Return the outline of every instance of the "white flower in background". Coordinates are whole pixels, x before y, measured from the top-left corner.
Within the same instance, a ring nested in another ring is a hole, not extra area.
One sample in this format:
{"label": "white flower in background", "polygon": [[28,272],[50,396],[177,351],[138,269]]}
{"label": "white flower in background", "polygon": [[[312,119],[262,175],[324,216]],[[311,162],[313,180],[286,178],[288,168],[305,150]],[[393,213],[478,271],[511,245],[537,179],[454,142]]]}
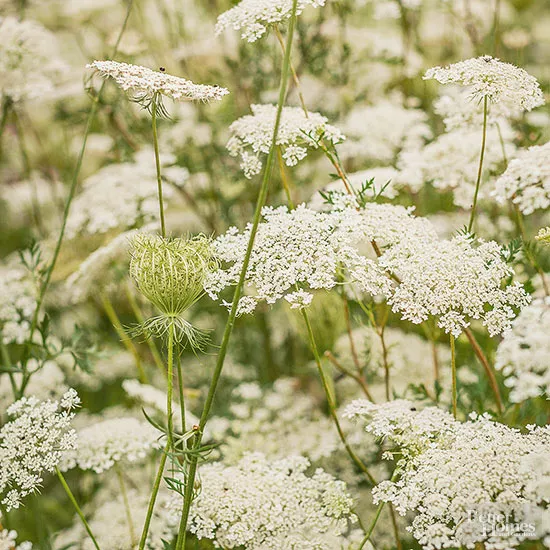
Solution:
{"label": "white flower in background", "polygon": [[[418,192],[425,185],[429,183],[436,189],[444,191],[453,190],[453,200],[456,205],[466,209],[471,208],[477,175],[480,151],[480,136],[479,129],[470,129],[466,127],[453,130],[440,136],[420,150],[405,150],[400,154],[397,164],[399,171],[395,181],[398,185],[410,188],[414,192]],[[482,177],[486,180],[492,172],[496,172],[504,160],[504,152],[509,158],[515,149],[511,142],[511,134],[503,128],[504,148],[503,152],[497,128],[489,127],[487,133],[487,137]],[[489,197],[489,192],[482,184],[479,197],[484,198]]]}
{"label": "white flower in background", "polygon": [[[338,128],[328,124],[328,119],[320,114],[312,112],[306,116],[302,108],[296,107],[284,107],[282,112],[279,130],[277,137],[277,144],[281,149],[283,158],[287,166],[294,166],[306,157],[309,149],[317,149],[321,138],[325,141],[334,144],[342,142],[345,138]],[[231,156],[241,156],[241,166],[246,177],[250,178],[260,172],[262,167],[261,157],[268,154],[271,144],[277,109],[274,104],[251,105],[252,115],[246,115],[233,122],[229,128],[231,136],[227,144],[227,148]]]}
{"label": "white flower in background", "polygon": [[[483,123],[483,105],[469,94],[468,90],[462,88],[458,88],[453,90],[447,91],[445,95],[441,95],[433,104],[435,113],[442,117],[447,132],[461,128],[467,128],[479,131]],[[506,129],[508,128],[507,123],[508,118],[517,116],[522,112],[516,107],[502,103],[493,104],[488,113],[487,122],[488,126],[501,125]]]}
{"label": "white flower in background", "polygon": [[393,311],[401,314],[402,318],[418,324],[433,316],[437,318],[438,326],[457,338],[473,319],[481,320],[491,336],[502,333],[509,327],[515,315],[514,308],[520,309],[529,303],[529,297],[521,284],[517,282],[503,286],[503,282],[515,273],[503,257],[503,249],[495,242],[474,241],[466,236],[459,236],[449,240],[435,241],[404,250],[402,246],[397,245],[387,250],[380,258],[380,265],[399,277],[400,281],[388,299]]}
{"label": "white flower in background", "polygon": [[528,215],[539,209],[547,209],[550,205],[550,142],[543,145],[530,147],[519,152],[517,156],[510,161],[506,170],[496,181],[493,193],[497,200],[502,204],[511,199],[518,207],[522,213]]}
{"label": "white flower in background", "polygon": [[[100,548],[112,550],[134,550],[138,546],[130,540],[127,512],[123,496],[118,493],[102,499],[94,498],[90,503],[93,511],[88,518],[89,525],[96,538]],[[165,491],[161,487],[145,546],[145,550],[164,550],[166,547],[162,540],[170,540],[178,533],[179,519],[164,506],[168,497]],[[96,550],[94,544],[80,521],[75,521],[72,526],[56,535],[56,548],[77,548],[81,550]],[[134,489],[128,489],[128,501],[132,522],[136,531],[144,524],[150,496],[147,492],[150,484],[146,483],[141,492]]]}
{"label": "white flower in background", "polygon": [[543,227],[545,228],[541,228],[535,238],[536,240],[540,242],[544,245],[549,245],[550,243],[550,227]]}
{"label": "white flower in background", "polygon": [[[165,415],[166,411],[166,401],[167,397],[165,392],[151,385],[141,383],[137,380],[133,379],[127,379],[122,382],[122,387],[129,397],[138,402],[153,409],[158,413],[159,412]],[[193,425],[199,425],[199,419],[193,414],[186,409],[185,413],[186,421],[186,431],[191,429]],[[181,429],[181,420],[179,415],[174,417],[174,421]],[[178,410],[179,406],[174,402],[172,406],[172,410]]]}
{"label": "white flower in background", "polygon": [[395,101],[383,100],[371,106],[354,107],[343,121],[341,127],[347,138],[346,142],[342,145],[340,154],[342,158],[356,158],[362,160],[367,159],[375,161],[381,164],[394,162],[396,156],[402,149],[413,150],[421,149],[427,140],[432,139],[432,132],[428,124],[428,115],[420,109],[407,109]]}
{"label": "white flower in background", "polygon": [[[33,546],[31,542],[24,542],[17,545],[17,539],[18,533],[14,530],[3,529],[0,527],[0,550],[32,550]],[[2,524],[2,517],[0,513],[0,525]]]}
{"label": "white flower in background", "polygon": [[[293,0],[241,0],[236,6],[223,13],[218,18],[215,31],[217,36],[227,29],[241,31],[241,38],[253,43],[263,36],[267,31],[269,27],[290,19],[292,12]],[[320,7],[325,6],[325,0],[298,0],[296,14],[300,15],[307,6]]]}
{"label": "white flower in background", "polygon": [[159,433],[147,422],[131,417],[122,417],[98,422],[82,429],[77,432],[77,448],[70,453],[66,453],[63,462],[63,471],[76,467],[85,470],[90,469],[99,474],[108,470],[120,462],[127,464],[141,464],[153,450],[159,446]]}
{"label": "white flower in background", "polygon": [[524,70],[511,64],[505,63],[488,55],[470,59],[456,63],[444,68],[436,67],[429,69],[423,79],[434,79],[443,84],[457,83],[467,87],[471,97],[475,100],[479,101],[487,98],[489,102],[494,104],[502,102],[514,109],[521,108],[527,111],[544,104],[544,97],[536,78],[530,75]]}
{"label": "white flower in background", "polygon": [[[84,181],[80,192],[75,198],[67,222],[67,237],[71,239],[81,235],[93,235],[106,233],[115,229],[126,230],[158,220],[158,195],[154,156],[150,150],[144,149],[134,156],[133,162],[107,165]],[[163,189],[165,204],[169,207],[175,192],[171,186],[165,185]],[[161,155],[161,163],[169,166],[176,160],[170,155]],[[173,182],[170,172],[164,174],[169,183]]]}
{"label": "white flower in background", "polygon": [[511,388],[510,399],[513,403],[518,403],[528,399],[544,395],[550,396],[550,297],[533,301],[530,305],[523,309],[512,324],[512,328],[506,332],[497,350],[495,368],[502,371],[506,378],[505,385]]}
{"label": "white flower in background", "polygon": [[58,56],[56,37],[38,22],[27,20],[20,21],[14,17],[0,17],[0,95],[7,97],[14,101],[36,98],[48,94],[53,89],[55,80],[66,67]]}
{"label": "white flower in background", "polygon": [[14,343],[23,344],[29,337],[31,321],[36,307],[37,286],[30,273],[20,261],[12,256],[5,264],[0,266],[0,337],[4,344]]}
{"label": "white flower in background", "polygon": [[4,424],[0,431],[0,491],[3,506],[8,510],[19,507],[23,497],[40,490],[45,472],[53,473],[66,453],[76,450],[76,432],[70,427],[74,415],[71,410],[79,406],[80,401],[75,390],[71,389],[62,396],[61,401],[41,401],[34,397],[24,397],[10,406],[6,411],[10,420]]}
{"label": "white flower in background", "polygon": [[[305,458],[296,456],[274,461],[268,461],[262,453],[246,454],[235,466],[226,466],[221,463],[205,464],[201,469],[201,489],[191,507],[189,529],[200,539],[212,539],[216,547],[235,548],[243,546],[250,550],[278,550],[296,548],[303,550],[333,550],[340,536],[347,531],[349,521],[354,519],[351,510],[354,502],[347,492],[346,485],[321,469],[317,469],[310,475],[305,475],[311,463]],[[174,495],[171,508],[181,510],[182,500],[180,495]]]}
{"label": "white flower in background", "polygon": [[[413,421],[412,431],[399,419],[396,424],[391,416],[385,426],[384,417],[374,416],[375,430],[394,441],[403,455],[398,464],[398,476],[396,480],[382,482],[373,489],[374,502],[391,502],[402,516],[413,511],[416,516],[408,529],[424,550],[459,547],[473,547],[476,542],[483,542],[488,550],[514,549],[525,539],[538,537],[528,527],[513,529],[514,524],[526,523],[533,517],[538,502],[526,488],[536,479],[536,472],[523,466],[524,458],[534,451],[544,447],[546,457],[550,451],[550,440],[536,430],[526,434],[472,413],[469,421],[462,423],[448,418],[438,427],[436,419],[439,413],[432,407],[433,415],[424,425],[427,438],[424,445],[417,446],[416,425]],[[508,528],[499,529],[498,515],[505,517]],[[410,413],[415,418],[419,418],[427,409],[419,413]],[[394,424],[400,426],[394,435]]]}
{"label": "white flower in background", "polygon": [[176,101],[196,101],[207,102],[215,100],[220,100],[229,93],[227,89],[217,86],[197,84],[185,79],[167,74],[161,71],[154,71],[146,67],[113,61],[95,61],[85,67],[95,70],[104,78],[111,77],[123,91],[130,92],[141,101],[150,101],[154,96],[161,95]]}
{"label": "white flower in background", "polygon": [[[263,388],[257,383],[244,383],[236,387],[233,392],[228,418],[224,417],[225,423],[213,421],[212,426],[213,436],[223,442],[220,449],[225,463],[234,463],[241,459],[244,453],[260,449],[272,459],[278,459],[298,454],[306,457],[315,462],[328,457],[340,449],[340,441],[331,419],[322,413],[313,397],[300,389],[298,379],[280,378],[269,388]],[[213,429],[218,424],[219,430]]]}

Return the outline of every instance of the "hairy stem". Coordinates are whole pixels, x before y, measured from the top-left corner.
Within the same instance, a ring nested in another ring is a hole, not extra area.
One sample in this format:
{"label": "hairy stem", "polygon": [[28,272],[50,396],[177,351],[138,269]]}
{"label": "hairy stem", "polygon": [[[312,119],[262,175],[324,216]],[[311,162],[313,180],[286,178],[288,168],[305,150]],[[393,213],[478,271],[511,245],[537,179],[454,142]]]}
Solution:
{"label": "hairy stem", "polygon": [[487,126],[488,104],[488,96],[485,96],[483,106],[483,124],[482,141],[478,171],[474,195],[468,228],[468,232],[471,232],[474,224],[477,201],[483,170],[483,164],[486,146]]}
{"label": "hairy stem", "polygon": [[155,479],[149,502],[145,520],[139,544],[139,550],[144,550],[152,517],[162,478],[168,454],[170,451],[170,442],[167,442],[162,454]]}
{"label": "hairy stem", "polygon": [[75,509],[86,530],[96,549],[101,550],[82,511],[76,500],[63,475],[56,465],[56,473],[64,489]]}
{"label": "hairy stem", "polygon": [[125,510],[129,531],[130,539],[132,547],[135,547],[137,540],[135,532],[135,528],[133,523],[131,511],[125,483],[123,478],[123,474],[119,465],[117,463],[115,466],[115,472],[118,479]]}
{"label": "hairy stem", "polygon": [[215,395],[218,383],[222,372],[229,343],[232,333],[251,255],[261,216],[262,209],[266,202],[276,151],[276,142],[280,124],[282,111],[286,95],[291,50],[296,18],[297,0],[293,0],[292,12],[290,19],[285,52],[283,60],[277,110],[270,149],[267,158],[262,181],[251,226],[249,240],[238,282],[235,290],[229,315],[225,327],[214,371],[199,423],[199,427],[193,442],[193,448],[195,452],[191,455],[184,496],[184,503],[176,546],[176,550],[184,549],[185,545],[188,518],[193,495],[194,484],[198,465],[199,451],[205,426],[207,422]]}
{"label": "hairy stem", "polygon": [[457,417],[457,384],[456,361],[455,336],[451,333],[449,336],[451,353],[451,359],[452,381],[452,409],[453,415],[456,420]]}
{"label": "hairy stem", "polygon": [[153,99],[151,107],[152,123],[152,129],[154,149],[156,169],[158,194],[161,231],[161,236],[165,238],[166,233],[163,198],[161,170],[157,126],[157,117],[158,99],[157,94]]}

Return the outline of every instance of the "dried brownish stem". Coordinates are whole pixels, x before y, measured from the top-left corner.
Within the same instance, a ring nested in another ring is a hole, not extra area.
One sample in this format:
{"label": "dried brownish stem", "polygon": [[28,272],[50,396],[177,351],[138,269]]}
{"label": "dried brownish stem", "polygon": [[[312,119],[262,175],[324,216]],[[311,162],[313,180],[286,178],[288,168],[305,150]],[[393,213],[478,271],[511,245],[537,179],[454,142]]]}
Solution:
{"label": "dried brownish stem", "polygon": [[364,377],[351,371],[343,366],[330,351],[326,350],[324,354],[327,359],[340,371],[347,376],[351,378],[356,381],[361,388],[366,397],[371,401],[374,402],[367,385],[366,381]]}
{"label": "dried brownish stem", "polygon": [[481,363],[486,373],[494,395],[499,414],[502,414],[503,408],[502,399],[496,378],[493,369],[471,330],[467,327],[464,331],[474,352]]}

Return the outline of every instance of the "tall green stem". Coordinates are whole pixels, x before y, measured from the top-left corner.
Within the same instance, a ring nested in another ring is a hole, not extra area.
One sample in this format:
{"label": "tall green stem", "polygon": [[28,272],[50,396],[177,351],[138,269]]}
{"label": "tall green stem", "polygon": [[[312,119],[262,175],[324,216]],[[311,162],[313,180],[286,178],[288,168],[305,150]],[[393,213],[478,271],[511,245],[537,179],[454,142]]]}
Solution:
{"label": "tall green stem", "polygon": [[173,449],[173,415],[172,411],[173,395],[173,362],[174,340],[174,332],[175,328],[173,324],[170,324],[168,334],[168,345],[167,353],[168,357],[167,362],[167,435],[169,447]]}
{"label": "tall green stem", "polygon": [[158,193],[160,216],[161,232],[161,236],[165,238],[166,234],[163,199],[162,182],[158,139],[157,126],[157,118],[158,98],[156,95],[153,99],[151,107],[153,140],[157,178]]}
{"label": "tall green stem", "polygon": [[100,548],[83,513],[76,500],[63,475],[60,470],[56,466],[56,473],[63,487],[75,509],[94,545],[97,550],[100,550]]}
{"label": "tall green stem", "polygon": [[468,228],[468,232],[471,232],[473,227],[475,216],[478,195],[482,177],[484,156],[485,154],[487,130],[488,101],[488,96],[484,96],[483,119],[483,127],[482,142],[476,184]]}
{"label": "tall green stem", "polygon": [[186,433],[186,416],[184,396],[184,386],[180,355],[179,353],[176,360],[178,381],[179,399],[180,409],[181,427],[182,433]]}
{"label": "tall green stem", "polygon": [[185,544],[187,524],[192,500],[202,435],[209,416],[219,380],[222,372],[229,343],[233,329],[253,247],[261,216],[261,211],[266,202],[276,151],[276,144],[287,87],[290,62],[290,57],[296,19],[297,0],[293,0],[293,4],[287,38],[287,42],[283,61],[277,109],[271,144],[256,205],[247,248],[238,282],[236,286],[228,319],[226,323],[213,375],[201,416],[198,429],[193,442],[193,448],[195,452],[191,455],[184,496],[184,502],[178,537],[175,550],[182,550]]}
{"label": "tall green stem", "polygon": [[[38,322],[40,311],[58,258],[65,233],[67,221],[71,206],[75,195],[81,169],[86,148],[87,141],[95,118],[106,81],[103,82],[93,102],[88,117],[82,144],[79,152],[63,214],[61,227],[51,260],[44,276],[43,282],[40,288],[27,342],[24,357],[22,363],[25,364],[28,360],[32,341]],[[129,0],[125,18],[113,49],[112,57],[115,57],[123,35],[127,25],[133,4],[133,0]]]}
{"label": "tall green stem", "polygon": [[453,415],[456,420],[457,416],[457,384],[456,361],[455,338],[452,332],[449,337],[450,341],[451,357],[452,381],[452,409]]}
{"label": "tall green stem", "polygon": [[152,517],[162,478],[168,454],[170,451],[170,442],[167,442],[162,454],[155,479],[149,502],[143,529],[139,544],[139,550],[144,550]]}

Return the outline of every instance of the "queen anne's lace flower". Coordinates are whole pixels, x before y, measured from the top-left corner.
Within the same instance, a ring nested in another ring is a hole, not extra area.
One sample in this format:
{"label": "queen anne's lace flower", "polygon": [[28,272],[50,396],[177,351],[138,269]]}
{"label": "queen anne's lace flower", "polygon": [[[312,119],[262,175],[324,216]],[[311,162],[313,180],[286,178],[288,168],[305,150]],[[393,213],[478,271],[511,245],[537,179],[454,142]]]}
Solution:
{"label": "queen anne's lace flower", "polygon": [[[367,258],[358,252],[359,244],[380,237],[382,241],[402,238],[403,226],[412,219],[406,209],[389,205],[370,204],[361,213],[353,208],[330,212],[316,212],[302,205],[289,212],[286,207],[263,209],[264,221],[259,227],[247,272],[246,283],[252,294],[243,298],[239,306],[240,313],[253,311],[256,303],[264,299],[269,305],[290,294],[290,302],[295,303],[297,284],[302,290],[331,289],[338,283],[340,277],[347,271],[347,280],[357,282],[363,291],[376,294],[389,292],[391,283],[373,260]],[[224,288],[237,283],[242,266],[250,231],[250,226],[242,234],[234,227],[214,242],[215,252],[219,259],[229,265],[209,275],[205,287],[210,296],[215,299]],[[310,300],[302,292],[299,296],[301,307]],[[380,224],[380,220],[391,216],[391,220]],[[411,231],[408,237],[412,238],[415,233]]]}
{"label": "queen anne's lace flower", "polygon": [[166,96],[175,101],[184,101],[188,100],[205,102],[222,99],[230,91],[219,86],[196,84],[191,81],[141,66],[112,61],[95,61],[86,67],[95,70],[103,77],[112,77],[122,90],[132,92],[140,101],[149,100],[158,95]]}
{"label": "queen anne's lace flower", "polygon": [[[17,533],[15,530],[1,529],[0,527],[0,550],[32,550],[33,545],[29,542],[24,542],[17,545]],[[1,522],[1,515],[0,520]]]}
{"label": "queen anne's lace flower", "polygon": [[538,241],[546,245],[550,245],[550,227],[543,227],[545,228],[541,228],[535,238]]}
{"label": "queen anne's lace flower", "polygon": [[158,447],[158,441],[159,433],[147,422],[138,420],[132,417],[122,417],[103,421],[77,431],[77,448],[70,453],[66,453],[63,462],[63,470],[68,470],[76,466],[84,470],[90,469],[99,474],[105,472],[121,461],[132,464],[143,462],[148,455],[153,449]]}
{"label": "queen anne's lace flower", "polygon": [[513,108],[521,108],[528,111],[543,104],[544,98],[536,78],[530,75],[524,70],[508,63],[504,63],[490,56],[477,57],[456,63],[444,68],[436,67],[429,69],[423,79],[434,79],[443,84],[458,83],[468,87],[472,98],[480,101],[486,97],[492,103],[498,103],[502,102]]}
{"label": "queen anne's lace flower", "polygon": [[381,101],[372,106],[354,108],[347,116],[342,125],[342,129],[348,139],[341,148],[341,157],[356,157],[362,159],[371,159],[381,163],[392,163],[400,150],[404,148],[408,150],[418,150],[432,135],[426,113],[418,109],[407,109],[392,101]]}
{"label": "queen anne's lace flower", "polygon": [[[277,137],[277,144],[281,149],[283,158],[287,166],[294,166],[306,157],[309,148],[318,148],[320,138],[334,144],[339,143],[345,139],[341,132],[335,127],[328,124],[328,119],[318,113],[309,113],[308,117],[300,107],[284,107],[282,112],[280,125]],[[261,157],[269,152],[271,144],[277,108],[273,105],[251,105],[252,115],[246,115],[233,122],[229,129],[231,136],[227,148],[231,156],[241,156],[241,166],[246,177],[250,178],[261,171],[262,164]]]}
{"label": "queen anne's lace flower", "polygon": [[[400,155],[397,164],[400,172],[396,177],[396,183],[409,188],[414,192],[418,192],[424,185],[429,183],[438,190],[452,190],[454,203],[458,206],[467,209],[471,207],[474,193],[480,154],[480,139],[479,130],[465,127],[443,134],[420,150],[404,150]],[[483,177],[487,178],[488,174],[497,170],[499,166],[503,161],[503,153],[498,130],[491,126],[487,133]],[[504,137],[505,152],[508,156],[513,153],[514,149],[507,137],[507,133],[503,133]],[[479,197],[484,199],[488,194],[482,185]]]}
{"label": "queen anne's lace flower", "polygon": [[8,97],[14,101],[37,97],[50,92],[53,87],[56,77],[65,69],[65,65],[58,56],[56,37],[37,22],[26,20],[20,21],[14,17],[0,17],[0,95]]}
{"label": "queen anne's lace flower", "polygon": [[[417,413],[414,403],[402,402],[378,406],[363,402],[353,404],[350,414],[366,414],[372,418],[372,425],[368,430],[388,438],[396,443],[403,458],[397,464],[398,479],[379,483],[372,492],[375,501],[391,502],[401,515],[413,510],[416,515],[409,530],[424,549],[433,550],[442,548],[473,547],[476,542],[483,542],[488,550],[509,550],[515,548],[526,538],[536,537],[534,526],[525,526],[534,515],[538,500],[529,489],[537,477],[535,469],[524,467],[524,460],[530,453],[543,449],[546,456],[550,450],[550,439],[539,429],[526,434],[472,413],[470,421],[463,423],[455,421],[447,413],[431,407]],[[493,518],[505,517],[506,529],[499,528],[500,519],[491,520],[491,513]],[[523,522],[524,528],[513,529]]]}
{"label": "queen anne's lace flower", "polygon": [[[353,519],[351,509],[353,502],[346,489],[346,485],[321,469],[317,469],[311,476],[305,475],[310,463],[306,458],[296,456],[270,462],[260,453],[246,455],[236,466],[225,466],[219,462],[201,467],[201,489],[191,508],[189,530],[200,538],[212,539],[217,547],[230,548],[244,547],[250,550],[289,550],[293,548],[304,550],[332,550],[339,547],[340,537],[347,529],[349,519]],[[176,494],[172,504],[175,509],[181,508],[182,498]]]}
{"label": "queen anne's lace flower", "polygon": [[506,377],[505,384],[511,388],[510,400],[517,403],[541,395],[550,395],[550,298],[537,300],[522,310],[518,317],[514,320],[511,330],[505,333],[497,351],[495,368],[501,370]]}
{"label": "queen anne's lace flower", "polygon": [[[291,18],[293,1],[291,0],[241,0],[239,4],[220,15],[218,18],[215,31],[217,35],[221,34],[225,29],[232,29],[241,31],[241,38],[245,39],[249,42],[254,42],[260,38],[267,32],[268,28]],[[313,7],[320,7],[325,5],[325,0],[298,0],[296,12],[297,15],[301,14],[305,7],[309,5]]]}
{"label": "queen anne's lace flower", "polygon": [[528,215],[539,209],[547,209],[550,205],[550,142],[540,146],[533,146],[520,152],[515,158],[511,160],[505,172],[497,179],[493,193],[501,204],[510,198],[524,214]]}
{"label": "queen anne's lace flower", "polygon": [[391,248],[380,257],[380,265],[399,277],[400,281],[387,301],[394,311],[400,313],[402,318],[418,324],[433,316],[437,317],[440,328],[458,337],[473,319],[481,319],[491,336],[501,333],[508,328],[515,315],[514,308],[521,308],[529,304],[529,297],[521,284],[517,282],[502,287],[504,280],[513,275],[513,268],[504,260],[502,248],[495,241],[477,243],[465,236],[459,236],[449,240],[435,241],[405,250],[399,245]]}
{"label": "queen anne's lace flower", "polygon": [[71,427],[71,421],[75,415],[69,411],[78,406],[80,402],[75,390],[71,389],[63,395],[60,401],[40,401],[34,397],[22,398],[7,409],[7,414],[11,419],[0,429],[0,493],[3,497],[2,503],[7,510],[19,507],[23,497],[40,489],[43,479],[44,472],[53,472],[63,458],[65,453],[74,451],[76,447],[76,433]]}

